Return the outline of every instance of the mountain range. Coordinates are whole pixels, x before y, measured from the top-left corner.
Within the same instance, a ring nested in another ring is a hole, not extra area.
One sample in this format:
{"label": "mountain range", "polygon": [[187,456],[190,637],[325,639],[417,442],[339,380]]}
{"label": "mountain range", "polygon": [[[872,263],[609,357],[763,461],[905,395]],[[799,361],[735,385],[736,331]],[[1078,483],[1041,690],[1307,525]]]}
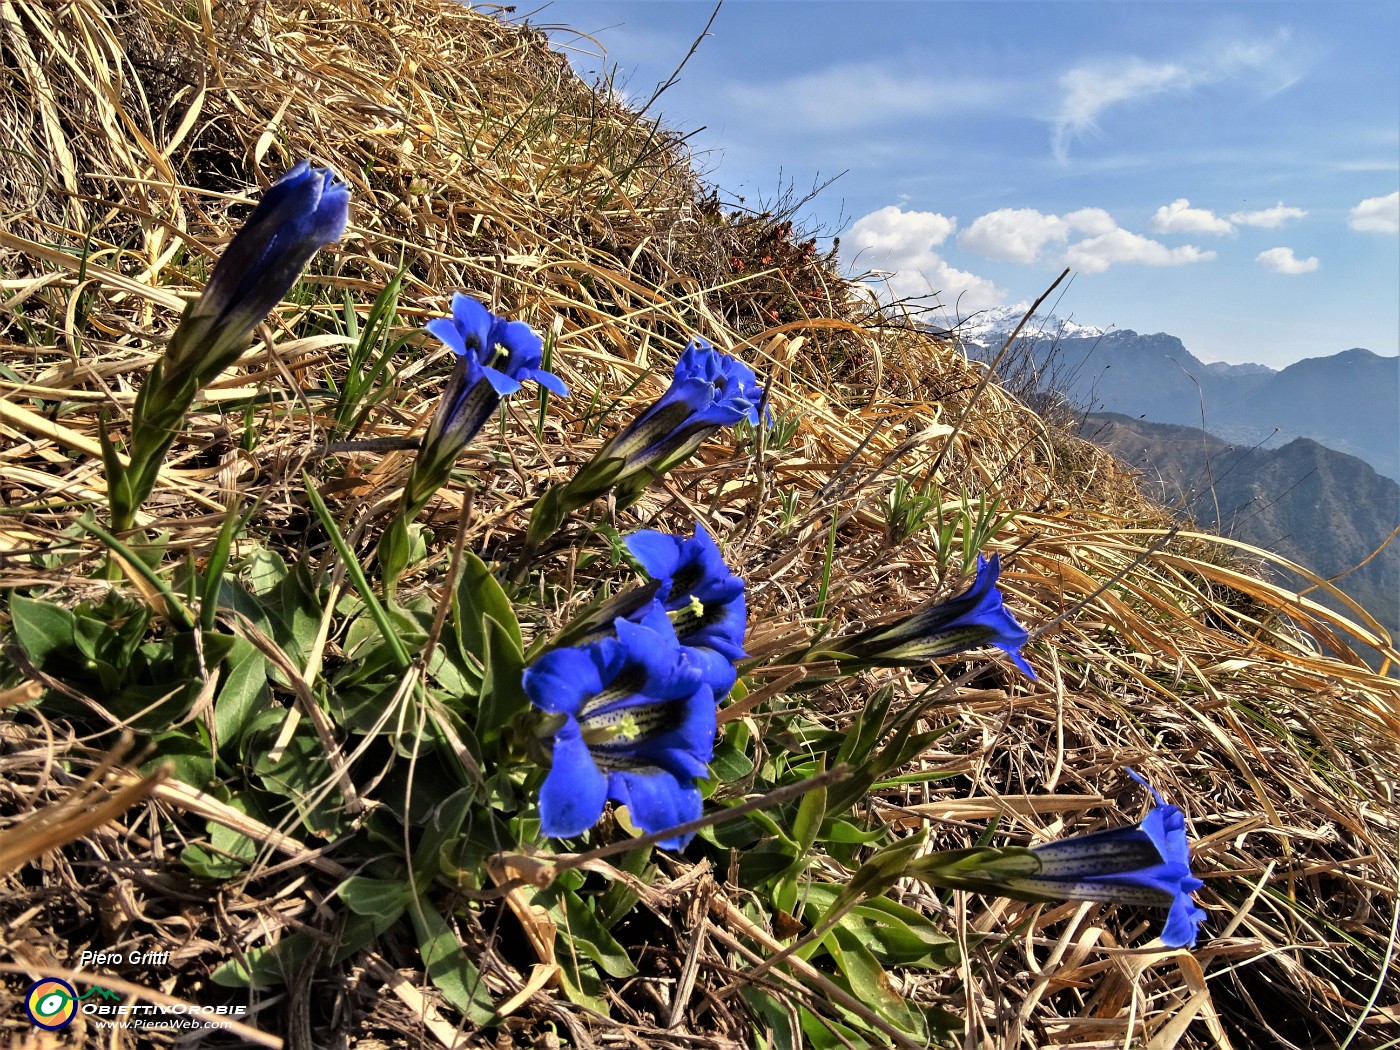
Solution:
{"label": "mountain range", "polygon": [[[1297,362],[1279,371],[1258,364],[1206,364],[1191,354],[1177,337],[1165,333],[1143,334],[1125,329],[1107,331],[1050,317],[1023,330],[998,369],[1004,380],[1024,392],[1055,390],[1081,408],[1200,428],[1237,445],[1279,448],[1302,436],[1334,450],[1359,457],[1383,475],[1400,481],[1400,357],[1383,357],[1361,347]],[[984,359],[997,352],[1020,316],[1006,311],[988,311],[958,330],[973,354]]]}
{"label": "mountain range", "polygon": [[[1338,586],[1400,638],[1400,542],[1384,546],[1400,521],[1400,362],[1360,348],[1298,362],[1280,370],[1257,364],[1205,364],[1172,335],[1101,329],[1051,318],[1025,326],[996,366],[1005,386],[1042,409],[1074,407],[1082,435],[1114,452],[1120,461],[1140,472],[1139,485],[1148,495],[1204,528],[1282,555],[1327,578],[1338,577]],[[1021,318],[1019,311],[989,311],[958,330],[971,355],[991,361]],[[1320,603],[1344,612],[1341,603],[1314,592]]]}
{"label": "mountain range", "polygon": [[[1122,463],[1140,472],[1139,486],[1150,496],[1206,529],[1275,553],[1307,567],[1325,578],[1339,577],[1336,585],[1400,638],[1400,543],[1385,543],[1400,521],[1400,484],[1377,473],[1363,461],[1302,437],[1276,450],[1235,446],[1196,428],[1149,422],[1117,414],[1088,414],[1080,424],[1081,435],[1112,451]],[[1316,590],[1310,597],[1353,619],[1342,603]],[[1292,588],[1310,586],[1304,579],[1281,569],[1269,570]]]}

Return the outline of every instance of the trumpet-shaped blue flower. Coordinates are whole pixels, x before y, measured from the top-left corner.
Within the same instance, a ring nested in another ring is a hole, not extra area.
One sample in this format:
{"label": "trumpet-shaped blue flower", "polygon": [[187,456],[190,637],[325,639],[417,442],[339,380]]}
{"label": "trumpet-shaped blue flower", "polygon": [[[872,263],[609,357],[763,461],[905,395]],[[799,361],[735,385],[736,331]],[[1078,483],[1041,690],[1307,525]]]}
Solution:
{"label": "trumpet-shaped blue flower", "polygon": [[[551,766],[540,792],[541,828],[546,835],[564,838],[580,835],[598,821],[607,798],[627,805],[633,825],[649,834],[699,818],[702,806],[695,779],[707,777],[716,727],[715,697],[702,672],[679,642],[664,609],[656,602],[637,624],[620,617],[614,624],[616,637],[547,652],[524,672],[523,686],[535,707],[555,715]],[[664,848],[683,849],[692,836],[682,835],[661,841]]]}
{"label": "trumpet-shaped blue flower", "polygon": [[589,503],[614,489],[617,506],[628,507],[653,480],[690,457],[708,437],[721,428],[746,420],[756,426],[761,420],[762,388],[751,368],[698,338],[691,341],[677,362],[670,387],[657,402],[648,407],[600,450],[567,484],[548,490],[533,510],[526,540],[533,549],[559,527],[567,513]]}
{"label": "trumpet-shaped blue flower", "polygon": [[910,863],[903,873],[937,885],[1030,900],[1076,899],[1168,909],[1160,940],[1169,948],[1195,947],[1199,925],[1208,917],[1192,900],[1192,894],[1204,884],[1191,873],[1185,817],[1179,807],[1169,804],[1133,770],[1127,772],[1151,791],[1155,804],[1147,816],[1135,825],[1066,838],[1032,847],[980,847],[927,854]]}
{"label": "trumpet-shaped blue flower", "polygon": [[745,363],[718,351],[704,339],[692,339],[674,367],[672,384],[659,400],[641,413],[600,453],[600,458],[617,458],[626,461],[628,472],[673,459],[684,448],[689,456],[703,439],[722,427],[731,426],[745,419],[758,426],[762,388],[753,372]]}
{"label": "trumpet-shaped blue flower", "polygon": [[281,301],[317,250],[342,236],[348,221],[349,190],[332,169],[312,167],[302,160],[273,183],[221,256],[195,308],[196,315],[210,316],[217,341],[241,340]]}
{"label": "trumpet-shaped blue flower", "polygon": [[497,409],[503,396],[520,390],[525,381],[532,380],[560,396],[567,396],[567,387],[556,375],[542,368],[543,342],[526,323],[497,317],[475,299],[457,292],[452,299],[452,316],[430,320],[424,328],[452,350],[457,359],[410,471],[398,511],[380,539],[377,555],[386,592],[391,594],[410,557],[409,521],[424,507],[433,494],[450,479],[452,468],[463,448]]}
{"label": "trumpet-shaped blue flower", "polygon": [[424,327],[468,363],[469,386],[484,379],[499,396],[517,392],[524,382],[532,379],[559,396],[567,396],[567,388],[557,376],[541,368],[543,346],[541,337],[523,322],[504,319],[493,314],[477,300],[459,292],[454,294],[451,303],[452,317],[430,320]]}
{"label": "trumpet-shaped blue flower", "polygon": [[416,514],[435,490],[445,484],[453,464],[464,447],[498,407],[502,396],[520,390],[525,381],[533,380],[559,396],[567,396],[567,387],[556,375],[541,368],[543,341],[527,324],[498,317],[473,298],[456,292],[452,299],[452,317],[430,320],[424,328],[452,350],[457,361],[428,427],[406,489],[406,505]]}
{"label": "trumpet-shaped blue flower", "polygon": [[1185,818],[1180,808],[1170,804],[1135,771],[1127,771],[1153,794],[1155,805],[1143,820],[1131,827],[1111,829],[1042,844],[1031,849],[1040,865],[1035,874],[1009,880],[1007,885],[1061,898],[1169,908],[1161,939],[1169,947],[1195,947],[1198,927],[1207,917],[1205,911],[1195,905],[1191,895],[1204,884],[1191,873]]}
{"label": "trumpet-shaped blue flower", "polygon": [[1001,593],[996,586],[1000,571],[999,556],[993,555],[989,560],[978,554],[975,582],[963,594],[949,601],[928,604],[903,620],[831,643],[829,648],[873,666],[908,666],[986,645],[992,645],[1003,650],[1021,671],[1034,680],[1036,673],[1020,654],[1020,649],[1028,641],[1028,634],[1005,607]]}
{"label": "trumpet-shaped blue flower", "polygon": [[680,643],[695,650],[694,656],[704,667],[707,682],[713,687],[716,697],[722,698],[736,682],[735,663],[747,657],[743,644],[747,624],[744,580],[730,571],[717,545],[704,526],[697,522],[694,538],[687,539],[655,530],[643,530],[631,533],[624,540],[630,552],[659,586],[654,596],[670,614]]}
{"label": "trumpet-shaped blue flower", "polygon": [[137,511],[154,486],[162,462],[199,391],[242,355],[252,329],[282,300],[317,249],[341,237],[348,220],[348,189],[329,168],[313,168],[303,160],[273,183],[220,257],[200,297],[188,305],[170,342],[139,391],[133,409],[127,465],[123,465],[112,449],[103,446],[112,523],[117,533],[130,529]]}

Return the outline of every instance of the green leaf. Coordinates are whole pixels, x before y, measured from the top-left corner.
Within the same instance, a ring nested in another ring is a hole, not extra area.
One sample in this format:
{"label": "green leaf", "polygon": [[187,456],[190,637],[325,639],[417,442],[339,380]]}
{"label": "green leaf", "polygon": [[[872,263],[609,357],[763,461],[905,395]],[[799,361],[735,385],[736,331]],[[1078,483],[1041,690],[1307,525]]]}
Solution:
{"label": "green leaf", "polygon": [[[181,851],[181,860],[191,872],[200,877],[215,880],[224,880],[232,878],[246,869],[249,862],[257,856],[260,846],[257,841],[212,820],[207,825],[210,843],[207,848],[199,844],[192,844]],[[244,808],[237,799],[231,804],[240,810]]]}
{"label": "green leaf", "polygon": [[495,1006],[488,993],[478,969],[465,954],[449,924],[430,902],[420,899],[409,909],[425,970],[433,984],[453,1006],[460,1010],[476,1025],[487,1025],[495,1017]]}
{"label": "green leaf", "polygon": [[882,828],[864,830],[845,820],[832,820],[826,828],[822,839],[828,843],[864,845],[877,841],[888,834],[888,829]]}
{"label": "green leaf", "polygon": [[547,907],[559,926],[561,949],[556,955],[563,956],[571,952],[578,952],[597,962],[599,968],[610,977],[630,977],[638,971],[625,950],[595,917],[591,902],[586,902],[572,890],[555,883],[535,898],[541,905]]}
{"label": "green leaf", "polygon": [[173,763],[175,779],[206,791],[214,781],[215,765],[208,742],[202,738],[202,734],[191,726],[154,735],[150,741],[155,754],[140,765],[142,773],[149,773],[167,762]]}
{"label": "green leaf", "polygon": [[394,629],[385,608],[370,586],[362,567],[343,535],[308,473],[303,470],[302,477],[304,487],[313,510],[320,521],[339,556],[346,575],[378,625],[385,642],[393,649],[399,670],[408,670],[412,661]]}
{"label": "green leaf", "polygon": [[259,548],[242,560],[239,570],[239,575],[253,594],[262,597],[271,597],[288,574],[288,568],[284,559],[277,552]]}
{"label": "green leaf", "polygon": [[71,663],[76,647],[74,618],[71,612],[56,605],[12,594],[10,601],[10,613],[15,634],[28,659],[38,669],[47,673],[59,673],[73,670]]}
{"label": "green leaf", "polygon": [[[802,1029],[804,1050],[848,1050],[852,1047],[885,1046],[888,1042],[882,1038],[872,1039],[853,1028],[829,1018],[819,1020],[814,1013],[804,1007],[798,1007],[798,1014]],[[851,1017],[846,1012],[842,1011],[842,1017]]]}
{"label": "green leaf", "polygon": [[756,1044],[770,1047],[774,1050],[803,1050],[804,1045],[796,1010],[790,1003],[781,1004],[768,994],[751,985],[741,983],[739,990],[745,1002],[766,1028],[766,1032],[755,1040]]}
{"label": "green leaf", "polygon": [[518,624],[513,636],[509,627],[501,625],[491,616],[485,616],[486,647],[476,732],[483,745],[490,744],[504,732],[516,716],[531,706],[523,688],[523,658],[518,642]]}
{"label": "green leaf", "polygon": [[234,988],[259,987],[269,988],[287,985],[301,973],[318,941],[308,933],[298,932],[286,936],[273,945],[251,949],[240,958],[229,959],[211,972],[210,979],[220,986]]}
{"label": "green leaf", "polygon": [[[797,843],[799,857],[805,857],[815,844],[825,814],[827,797],[827,787],[823,785],[806,792],[801,798],[792,827],[792,836]],[[825,771],[825,760],[823,755],[813,775],[818,775]]]}
{"label": "green leaf", "polygon": [[513,642],[517,653],[523,653],[523,639],[513,605],[504,590],[481,559],[471,551],[465,551],[461,561],[459,581],[453,597],[453,627],[462,650],[484,662],[486,655],[488,638],[484,618],[492,618]]}
{"label": "green leaf", "polygon": [[790,846],[784,846],[774,842],[770,842],[742,854],[739,859],[739,871],[740,885],[749,889],[757,888],[776,876],[781,874],[789,869],[793,860]]}
{"label": "green leaf", "polygon": [[710,767],[713,778],[724,784],[733,784],[746,778],[752,774],[755,767],[753,761],[742,751],[727,740],[723,740],[716,746]]}
{"label": "green leaf", "polygon": [[392,926],[413,901],[413,885],[406,879],[379,879],[360,876],[350,876],[339,887],[338,894],[349,909],[357,915],[373,919],[382,932]]}
{"label": "green leaf", "polygon": [[428,887],[439,873],[453,870],[454,845],[461,836],[464,823],[472,813],[472,803],[476,796],[475,789],[461,787],[440,802],[436,800],[413,854],[412,863],[414,881],[421,887]]}
{"label": "green leaf", "polygon": [[888,974],[864,945],[849,931],[838,925],[826,943],[827,950],[849,983],[853,995],[901,1029],[922,1040],[922,1032],[918,1017],[895,991]]}
{"label": "green leaf", "polygon": [[[290,801],[305,827],[315,835],[328,838],[338,833],[349,819],[344,812],[345,801],[339,789],[326,790],[326,785],[336,783],[335,775],[319,741],[310,733],[294,733],[284,751],[274,760],[265,748],[268,739],[262,733],[254,740],[254,734],[245,731],[242,740],[244,756],[259,784],[266,790]],[[285,718],[285,712],[270,712],[275,715]]]}
{"label": "green leaf", "polygon": [[226,515],[213,549],[205,565],[200,591],[200,626],[206,631],[213,629],[219,605],[218,599],[224,580],[224,574],[230,558],[234,537],[246,519],[235,512],[231,507]]}
{"label": "green leaf", "polygon": [[244,639],[238,638],[229,656],[229,669],[214,701],[215,734],[221,751],[236,747],[244,731],[257,713],[267,708],[270,702],[270,692],[267,680],[267,661],[260,651]]}

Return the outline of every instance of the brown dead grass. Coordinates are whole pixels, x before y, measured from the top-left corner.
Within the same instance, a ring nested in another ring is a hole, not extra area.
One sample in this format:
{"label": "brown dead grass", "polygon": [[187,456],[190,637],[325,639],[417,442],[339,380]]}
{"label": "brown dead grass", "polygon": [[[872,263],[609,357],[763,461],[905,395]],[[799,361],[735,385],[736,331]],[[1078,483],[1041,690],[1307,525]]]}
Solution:
{"label": "brown dead grass", "polygon": [[[903,896],[964,938],[984,933],[964,973],[901,976],[903,994],[966,1017],[966,1046],[1330,1046],[1359,1022],[1358,1047],[1394,1038],[1398,984],[1388,963],[1396,901],[1397,684],[1366,669],[1361,650],[1400,659],[1380,626],[1360,608],[1345,618],[1237,569],[1236,543],[1172,531],[1110,458],[1052,428],[992,384],[955,431],[982,376],[949,342],[880,319],[868,299],[766,220],[726,217],[696,180],[677,136],[578,82],[537,33],[437,0],[161,4],[151,0],[76,0],[64,4],[1,2],[0,178],[6,210],[0,240],[0,498],[29,510],[0,517],[0,586],[91,595],[98,547],[68,526],[103,490],[96,435],[101,411],[123,420],[145,372],[242,210],[243,193],[305,155],[336,166],[353,186],[353,226],[339,250],[321,254],[312,284],[364,307],[403,263],[403,325],[419,325],[460,288],[557,334],[556,369],[581,394],[535,438],[530,412],[517,407],[503,451],[471,453],[481,481],[464,539],[486,555],[510,556],[531,497],[596,446],[580,414],[592,389],[612,398],[653,367],[629,400],[653,397],[691,332],[743,357],[772,382],[773,407],[803,416],[789,448],[739,456],[718,445],[637,509],[643,519],[705,519],[749,578],[756,654],[814,614],[828,529],[838,522],[828,615],[850,624],[922,601],[944,587],[925,537],[889,546],[882,508],[895,476],[923,477],[937,461],[944,492],[993,491],[1019,513],[991,547],[1007,555],[1010,602],[1031,626],[1053,624],[1029,651],[1043,679],[1034,687],[989,668],[930,713],[949,732],[923,763],[961,772],[935,786],[868,799],[870,812],[950,846],[967,845],[989,815],[1029,842],[1130,818],[1142,801],[1117,769],[1137,767],[1190,818],[1211,919],[1199,952],[1145,954],[1120,947],[1145,935],[1126,916],[1092,905],[1032,906],[906,889]],[[6,878],[0,944],[32,976],[72,962],[79,941],[180,947],[148,980],[193,997],[210,967],[277,930],[303,928],[338,877],[310,843],[275,839],[277,866],[255,882],[212,889],[183,878],[174,853],[217,810],[171,784],[156,798]],[[725,876],[668,859],[670,883],[646,888],[650,976],[612,993],[617,1024],[598,1022],[501,956],[487,936],[500,916],[483,907],[462,930],[499,994],[520,995],[509,1040],[543,1046],[550,1024],[578,1045],[745,1046],[750,1035],[741,1005],[709,995],[780,945],[770,931],[746,928]],[[255,491],[263,500],[253,529],[295,550],[306,514],[297,473],[324,445],[324,416],[265,405],[254,412],[257,448],[243,451],[241,414],[199,413],[177,446],[145,524],[170,533],[172,554],[207,551],[229,504]],[[293,1045],[474,1045],[421,976],[377,955],[270,1006],[260,1024]],[[346,340],[289,303],[206,398],[209,404],[324,385],[342,367]],[[4,825],[68,795],[92,760],[83,745],[30,708],[3,715]],[[327,492],[359,537],[393,497],[407,461],[397,455],[342,457]],[[443,352],[424,343],[363,435],[400,436],[418,429],[444,373]],[[812,697],[825,719],[843,725],[872,682]],[[779,967],[763,979],[797,1001],[823,997],[820,987]],[[447,490],[429,513],[449,538],[464,495]],[[26,981],[8,982],[4,1025],[24,1037],[13,996]],[[28,553],[61,549],[66,564],[40,570]],[[552,600],[532,612],[544,623],[567,615]],[[777,498],[797,493],[798,513],[785,522]],[[694,981],[695,995],[673,1003],[674,981]]]}

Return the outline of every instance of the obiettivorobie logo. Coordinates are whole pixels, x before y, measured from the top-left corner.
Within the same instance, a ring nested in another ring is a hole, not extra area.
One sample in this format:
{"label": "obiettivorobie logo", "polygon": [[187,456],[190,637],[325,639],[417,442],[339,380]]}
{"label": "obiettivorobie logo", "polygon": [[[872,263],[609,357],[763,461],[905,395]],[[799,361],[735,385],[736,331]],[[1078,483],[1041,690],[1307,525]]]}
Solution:
{"label": "obiettivorobie logo", "polygon": [[118,1025],[122,1027],[194,1029],[209,1026],[223,1026],[227,1021],[245,1016],[247,1005],[198,1006],[181,1003],[170,1004],[122,1003],[118,993],[96,985],[80,996],[68,982],[58,978],[44,977],[30,986],[23,1000],[29,1019],[36,1027],[53,1031],[68,1027],[79,1012],[100,1025]]}
{"label": "obiettivorobie logo", "polygon": [[29,987],[25,997],[25,1006],[29,1019],[35,1026],[48,1030],[58,1030],[68,1026],[76,1014],[82,1001],[94,996],[104,999],[120,999],[119,995],[106,989],[95,986],[82,996],[78,996],[70,984],[58,978],[42,978]]}

